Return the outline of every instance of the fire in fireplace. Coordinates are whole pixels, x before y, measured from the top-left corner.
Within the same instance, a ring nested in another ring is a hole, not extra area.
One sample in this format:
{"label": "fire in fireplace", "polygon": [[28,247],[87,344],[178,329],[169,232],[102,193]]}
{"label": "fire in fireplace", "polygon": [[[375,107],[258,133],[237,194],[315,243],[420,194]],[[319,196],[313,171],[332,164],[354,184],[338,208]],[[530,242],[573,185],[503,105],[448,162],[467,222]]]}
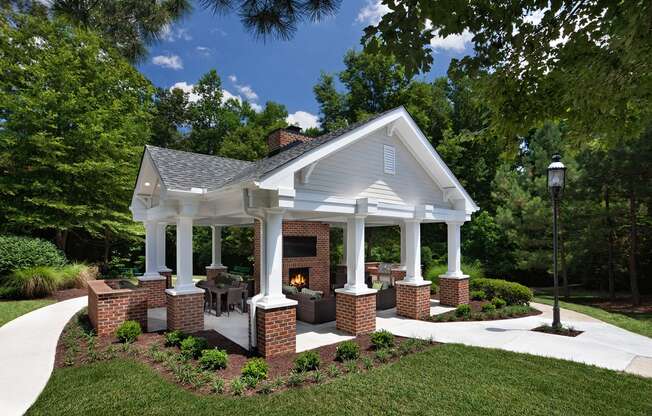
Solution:
{"label": "fire in fireplace", "polygon": [[289,284],[295,287],[299,290],[309,286],[309,274],[310,270],[306,267],[307,268],[293,268],[289,269]]}

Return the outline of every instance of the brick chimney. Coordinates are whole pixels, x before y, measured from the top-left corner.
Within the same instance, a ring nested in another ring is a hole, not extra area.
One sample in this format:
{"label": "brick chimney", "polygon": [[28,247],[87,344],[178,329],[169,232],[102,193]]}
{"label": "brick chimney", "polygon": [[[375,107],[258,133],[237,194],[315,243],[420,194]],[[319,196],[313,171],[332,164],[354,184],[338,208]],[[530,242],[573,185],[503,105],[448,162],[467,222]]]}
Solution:
{"label": "brick chimney", "polygon": [[288,127],[275,130],[269,134],[267,138],[268,154],[272,155],[282,151],[284,147],[296,141],[301,142],[305,142],[311,140],[312,138],[303,134],[302,133],[302,129],[298,126],[288,126]]}

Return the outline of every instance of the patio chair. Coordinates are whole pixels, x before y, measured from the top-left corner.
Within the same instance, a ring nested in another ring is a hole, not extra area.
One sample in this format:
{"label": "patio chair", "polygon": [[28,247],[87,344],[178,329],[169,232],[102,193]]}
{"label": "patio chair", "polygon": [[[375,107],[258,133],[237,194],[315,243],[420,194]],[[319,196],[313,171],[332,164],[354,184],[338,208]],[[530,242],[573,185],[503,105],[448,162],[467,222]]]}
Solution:
{"label": "patio chair", "polygon": [[227,311],[227,316],[229,316],[232,305],[235,311],[235,306],[238,306],[240,308],[240,312],[243,313],[243,305],[242,307],[244,289],[237,287],[239,288],[229,288],[227,294],[227,303],[226,307]]}
{"label": "patio chair", "polygon": [[204,310],[209,309],[209,313],[213,306],[213,294],[210,290],[210,287],[214,286],[214,283],[210,281],[199,281],[196,285],[196,286],[205,290],[204,297]]}

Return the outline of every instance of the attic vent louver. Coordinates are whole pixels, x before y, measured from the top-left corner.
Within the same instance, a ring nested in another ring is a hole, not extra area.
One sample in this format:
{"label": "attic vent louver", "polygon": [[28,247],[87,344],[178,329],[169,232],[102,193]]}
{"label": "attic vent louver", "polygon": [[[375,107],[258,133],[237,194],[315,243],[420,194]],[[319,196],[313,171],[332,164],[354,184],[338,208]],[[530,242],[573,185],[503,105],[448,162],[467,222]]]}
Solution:
{"label": "attic vent louver", "polygon": [[396,171],[396,160],[395,147],[387,145],[383,145],[384,173],[388,174],[395,175]]}

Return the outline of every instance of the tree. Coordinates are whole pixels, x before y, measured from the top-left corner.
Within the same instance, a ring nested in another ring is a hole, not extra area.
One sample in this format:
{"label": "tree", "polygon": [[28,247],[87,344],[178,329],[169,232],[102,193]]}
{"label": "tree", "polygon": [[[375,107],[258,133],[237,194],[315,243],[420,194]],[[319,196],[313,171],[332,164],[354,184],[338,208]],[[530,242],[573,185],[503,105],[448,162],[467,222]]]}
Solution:
{"label": "tree", "polygon": [[177,88],[171,90],[157,88],[154,100],[154,119],[152,125],[152,135],[150,143],[158,146],[175,148],[182,139],[181,129],[187,126],[188,118],[188,97],[182,90]]}
{"label": "tree", "polygon": [[634,139],[642,133],[652,114],[652,60],[648,59],[652,52],[651,21],[652,4],[648,1],[621,2],[606,0],[544,2],[531,0],[515,2],[455,2],[440,0],[383,0],[390,10],[377,25],[366,27],[363,42],[369,51],[395,56],[410,74],[429,71],[433,60],[430,44],[432,37],[461,36],[472,40],[474,53],[451,63],[451,73],[459,71],[481,81],[492,108],[493,127],[511,135],[525,132],[533,125],[549,119],[565,118],[572,132],[583,138],[588,134],[603,134],[602,140]]}
{"label": "tree", "polygon": [[152,88],[147,80],[98,36],[84,29],[73,27],[59,19],[50,21],[25,15],[4,15],[0,21],[0,102],[0,192],[2,199],[0,214],[2,231],[19,233],[45,231],[56,232],[58,247],[65,249],[68,232],[84,232],[99,238],[115,235],[132,235],[137,231],[127,209],[142,148],[149,136]]}

